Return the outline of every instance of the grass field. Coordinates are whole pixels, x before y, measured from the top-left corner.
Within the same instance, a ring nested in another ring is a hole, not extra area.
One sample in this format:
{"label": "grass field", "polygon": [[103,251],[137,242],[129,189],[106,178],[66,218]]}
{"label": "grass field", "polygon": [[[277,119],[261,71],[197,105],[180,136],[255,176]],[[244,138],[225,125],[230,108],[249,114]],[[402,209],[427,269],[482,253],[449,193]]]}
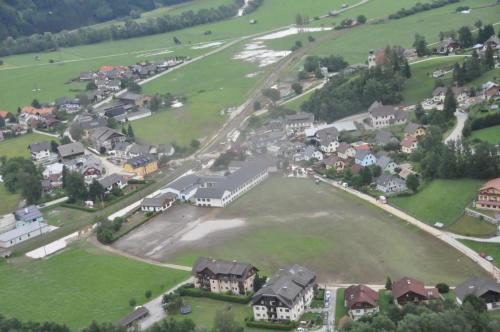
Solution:
{"label": "grass field", "polygon": [[345,289],[343,288],[338,288],[337,291],[336,295],[335,312],[335,325],[338,326],[338,324],[341,318],[347,315],[347,309],[344,305],[345,295],[344,297]]}
{"label": "grass field", "polygon": [[485,254],[493,257],[494,261],[494,263],[498,266],[500,266],[500,244],[496,243],[485,243],[468,240],[460,240],[460,242],[461,242],[469,247],[479,253],[485,253]]}
{"label": "grass field", "polygon": [[8,192],[4,185],[0,182],[0,215],[1,215],[13,212],[17,206],[18,203],[21,198],[21,196],[17,194],[12,194]]}
{"label": "grass field", "polygon": [[392,300],[390,294],[385,289],[381,289],[378,293],[379,293],[379,302],[378,300],[380,312],[385,313],[388,311],[390,305]]}
{"label": "grass field", "polygon": [[480,237],[485,236],[490,236],[495,234],[497,227],[494,225],[486,221],[466,215],[464,215],[446,229],[452,232],[467,236],[476,236]]}
{"label": "grass field", "polygon": [[50,142],[52,140],[58,141],[58,139],[51,137],[34,133],[28,134],[5,140],[0,143],[0,156],[6,156],[7,158],[20,157],[29,157],[30,153],[28,149],[28,145],[32,143],[44,141]]}
{"label": "grass field", "polygon": [[14,317],[24,320],[44,321],[48,320],[66,324],[75,331],[87,325],[93,320],[100,322],[114,322],[132,311],[128,304],[129,299],[135,298],[139,305],[146,301],[144,291],[151,290],[153,297],[170,288],[187,278],[189,273],[155,266],[130,260],[126,258],[106,253],[85,243],[76,243],[75,246],[46,260],[34,261],[21,257],[0,265],[0,283],[2,287],[2,295],[0,299],[0,312],[8,317]]}
{"label": "grass field", "polygon": [[500,125],[473,131],[470,138],[477,139],[488,142],[492,144],[500,144]]}
{"label": "grass field", "polygon": [[246,223],[245,229],[224,234],[217,234],[217,238],[197,242],[194,248],[186,248],[168,261],[190,266],[199,255],[252,262],[265,274],[275,273],[278,268],[294,263],[301,263],[317,272],[320,282],[382,283],[389,274],[393,278],[409,275],[431,283],[445,281],[454,284],[472,273],[483,273],[474,263],[440,241],[368,204],[348,194],[338,191],[327,185],[315,185],[313,181],[273,177],[250,192],[222,211],[218,218],[223,219],[243,218]]}
{"label": "grass field", "polygon": [[446,226],[450,224],[461,215],[462,210],[473,200],[477,190],[483,182],[478,180],[467,179],[451,180],[443,180],[439,179],[433,181],[422,189],[415,195],[403,197],[395,197],[390,199],[390,203],[427,223],[432,225],[437,222],[441,222]]}

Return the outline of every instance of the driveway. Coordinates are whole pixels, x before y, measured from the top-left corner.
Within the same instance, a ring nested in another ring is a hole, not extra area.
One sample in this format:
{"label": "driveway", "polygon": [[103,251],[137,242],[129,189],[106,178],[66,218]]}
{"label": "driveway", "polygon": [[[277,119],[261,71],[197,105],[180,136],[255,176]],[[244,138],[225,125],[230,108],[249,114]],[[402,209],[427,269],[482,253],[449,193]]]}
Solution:
{"label": "driveway", "polygon": [[464,126],[465,122],[468,118],[468,114],[464,112],[457,110],[454,114],[457,120],[456,126],[453,130],[444,141],[444,143],[447,143],[451,141],[457,141],[461,139],[462,137],[462,133]]}

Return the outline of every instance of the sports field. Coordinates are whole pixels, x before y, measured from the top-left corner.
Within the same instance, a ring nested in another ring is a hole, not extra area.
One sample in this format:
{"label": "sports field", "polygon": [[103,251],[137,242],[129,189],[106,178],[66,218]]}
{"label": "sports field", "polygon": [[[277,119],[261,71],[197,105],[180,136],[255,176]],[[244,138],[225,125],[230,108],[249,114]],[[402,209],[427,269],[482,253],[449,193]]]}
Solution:
{"label": "sports field", "polygon": [[[278,268],[294,263],[304,264],[318,273],[320,282],[346,282],[383,283],[387,275],[396,278],[409,275],[430,283],[445,281],[454,285],[471,274],[483,274],[482,270],[474,263],[440,241],[364,202],[325,184],[317,185],[311,180],[290,179],[279,177],[272,177],[223,210],[217,209],[205,212],[212,220],[213,225],[234,224],[238,227],[211,232],[204,230],[201,235],[195,231],[196,241],[175,239],[171,242],[168,236],[155,231],[153,235],[143,236],[148,231],[140,228],[117,243],[118,249],[129,249],[136,243],[156,243],[156,245],[137,249],[147,257],[158,257],[163,243],[168,243],[161,260],[190,266],[199,255],[254,263],[265,274],[275,273]],[[175,224],[186,213],[169,211],[157,223],[169,228],[169,212]],[[192,222],[200,217],[193,216]]]}
{"label": "sports field", "polygon": [[138,305],[146,301],[144,292],[149,289],[154,297],[189,277],[189,272],[172,270],[135,261],[106,253],[85,243],[76,243],[75,246],[46,260],[32,261],[22,257],[13,259],[6,263],[0,261],[0,283],[2,287],[2,296],[0,296],[0,312],[7,317],[15,317],[23,320],[44,321],[53,321],[66,324],[73,330],[78,330],[90,324],[93,319],[99,322],[114,322],[129,313],[132,309],[128,303],[131,298],[136,299]]}
{"label": "sports field", "polygon": [[460,217],[463,210],[474,198],[483,181],[470,179],[448,180],[439,179],[433,181],[422,189],[416,194],[411,196],[390,198],[390,203],[427,223],[432,225],[437,222],[442,222],[445,226],[449,225],[455,220]]}
{"label": "sports field", "polygon": [[471,138],[475,139],[479,139],[479,140],[488,142],[492,144],[500,144],[500,125],[473,131],[471,135]]}

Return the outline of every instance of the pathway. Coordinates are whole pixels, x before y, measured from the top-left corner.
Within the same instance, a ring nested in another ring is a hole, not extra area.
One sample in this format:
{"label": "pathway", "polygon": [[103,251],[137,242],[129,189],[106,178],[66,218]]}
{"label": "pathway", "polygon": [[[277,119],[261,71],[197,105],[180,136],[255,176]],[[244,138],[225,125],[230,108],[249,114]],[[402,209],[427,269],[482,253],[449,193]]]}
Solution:
{"label": "pathway", "polygon": [[447,232],[447,234],[455,239],[460,240],[468,240],[485,243],[495,243],[500,244],[500,236],[499,236],[488,238],[473,237],[460,235],[449,232]]}
{"label": "pathway", "polygon": [[407,222],[417,227],[431,235],[436,237],[445,242],[478,264],[479,266],[492,275],[495,280],[500,281],[500,269],[483,258],[476,252],[460,242],[448,233],[435,228],[411,216],[399,209],[387,204],[383,204],[373,197],[348,187],[349,188],[345,188],[336,182],[317,176],[314,177],[318,180],[329,184],[339,189],[350,193],[366,201]]}
{"label": "pathway", "polygon": [[461,139],[462,137],[462,133],[464,126],[465,123],[468,117],[468,114],[459,110],[457,110],[454,114],[456,118],[457,122],[453,130],[444,141],[444,143],[447,143],[451,141],[455,141],[455,142]]}
{"label": "pathway", "polygon": [[44,208],[55,205],[62,203],[63,203],[69,199],[70,198],[66,196],[48,202],[37,205],[38,208]]}
{"label": "pathway", "polygon": [[47,136],[55,138],[60,138],[60,135],[58,134],[53,134],[42,131],[36,129],[32,129],[33,132],[38,134]]}

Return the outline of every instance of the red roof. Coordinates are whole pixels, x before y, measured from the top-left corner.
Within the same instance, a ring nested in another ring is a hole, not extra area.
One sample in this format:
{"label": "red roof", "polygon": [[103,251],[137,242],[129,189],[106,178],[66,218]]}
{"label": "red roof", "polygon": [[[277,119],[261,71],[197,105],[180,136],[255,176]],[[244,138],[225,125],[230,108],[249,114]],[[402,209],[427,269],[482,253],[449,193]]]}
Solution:
{"label": "red roof", "polygon": [[35,108],[31,106],[24,106],[21,111],[23,113],[35,114],[40,115],[45,115],[53,113],[53,109],[52,107],[40,108]]}
{"label": "red roof", "polygon": [[497,179],[493,179],[487,182],[482,186],[480,190],[484,190],[494,188],[492,189],[500,190],[500,178],[495,178]]}
{"label": "red roof", "polygon": [[109,72],[114,70],[116,68],[113,66],[101,66],[99,70],[101,72]]}
{"label": "red roof", "polygon": [[363,144],[355,146],[354,145],[354,149],[357,151],[370,151],[370,145],[367,143]]}
{"label": "red roof", "polygon": [[354,285],[349,287],[345,291],[345,298],[348,308],[351,309],[355,304],[362,303],[367,303],[372,306],[376,306],[379,298],[379,294],[375,291],[368,287],[364,285]]}
{"label": "red roof", "polygon": [[401,144],[403,147],[407,147],[408,148],[412,147],[413,145],[417,140],[413,137],[408,137],[404,139]]}
{"label": "red roof", "polygon": [[10,113],[11,112],[5,111],[0,110],[0,118],[4,118],[5,119]]}
{"label": "red roof", "polygon": [[397,299],[406,294],[412,292],[426,298],[430,295],[432,299],[436,299],[440,297],[436,288],[425,288],[425,285],[421,282],[409,277],[404,277],[393,284],[392,289],[392,294],[395,299]]}

